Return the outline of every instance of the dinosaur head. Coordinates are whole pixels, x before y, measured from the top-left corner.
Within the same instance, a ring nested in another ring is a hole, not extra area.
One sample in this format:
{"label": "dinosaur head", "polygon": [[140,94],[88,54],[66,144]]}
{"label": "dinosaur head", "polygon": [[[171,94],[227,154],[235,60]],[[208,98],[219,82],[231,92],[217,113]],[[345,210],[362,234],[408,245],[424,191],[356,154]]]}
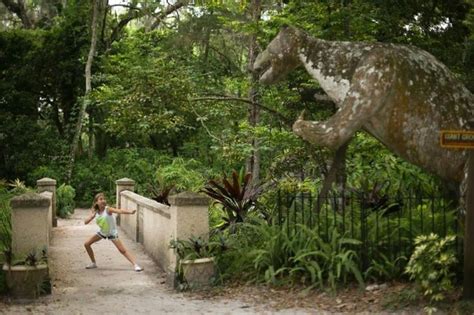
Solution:
{"label": "dinosaur head", "polygon": [[262,74],[260,76],[260,82],[264,84],[271,84],[280,80],[285,77],[288,73],[299,65],[299,61],[297,53],[300,40],[300,31],[292,27],[283,27],[275,38],[268,44],[267,48],[258,55],[253,66],[253,70]]}

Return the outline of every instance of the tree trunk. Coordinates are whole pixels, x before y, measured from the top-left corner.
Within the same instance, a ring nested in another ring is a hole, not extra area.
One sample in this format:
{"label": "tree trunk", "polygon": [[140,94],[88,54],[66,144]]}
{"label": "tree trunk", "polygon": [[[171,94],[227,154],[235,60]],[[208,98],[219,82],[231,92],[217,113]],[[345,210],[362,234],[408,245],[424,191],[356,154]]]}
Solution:
{"label": "tree trunk", "polygon": [[337,149],[331,166],[324,180],[323,185],[318,196],[319,199],[325,199],[331,187],[334,182],[338,183],[338,186],[341,185],[340,182],[343,177],[345,182],[345,159],[347,150],[350,140]]}
{"label": "tree trunk", "polygon": [[[250,72],[249,77],[250,83],[250,87],[248,95],[249,100],[252,104],[249,107],[249,113],[248,120],[251,127],[255,127],[258,125],[260,118],[260,109],[256,103],[258,103],[258,93],[257,89],[258,75],[254,73]],[[252,173],[252,182],[254,185],[258,183],[260,179],[260,156],[258,139],[254,138],[251,139],[252,151],[250,157],[248,157],[246,165],[247,172]],[[256,39],[256,34],[252,34],[250,37],[250,42],[248,56],[248,69],[252,69],[255,60],[258,54],[258,47]],[[257,24],[261,17],[261,0],[252,0],[250,6],[250,10],[253,22]]]}
{"label": "tree trunk", "polygon": [[[336,150],[334,158],[330,169],[327,175],[324,180],[323,185],[319,194],[318,198],[322,199],[326,198],[329,191],[333,183],[336,183],[338,191],[342,193],[345,189],[347,175],[346,172],[346,155],[349,144],[351,140],[351,138]],[[344,34],[348,39],[350,36],[350,22],[349,15],[344,16]],[[350,5],[350,0],[342,0],[342,4],[345,9]]]}
{"label": "tree trunk", "polygon": [[88,158],[91,159],[92,159],[93,154],[94,150],[94,146],[95,142],[94,138],[94,126],[93,128],[94,123],[93,114],[91,110],[88,115],[89,115],[88,128]]}
{"label": "tree trunk", "polygon": [[100,0],[93,0],[93,13],[91,27],[91,44],[85,68],[85,95],[81,105],[77,119],[72,143],[70,153],[69,160],[66,177],[66,182],[70,184],[72,177],[72,173],[74,166],[76,151],[77,151],[81,133],[82,131],[82,124],[87,108],[88,101],[87,98],[92,88],[91,85],[91,69],[96,49],[97,35],[97,21],[99,13]]}
{"label": "tree trunk", "polygon": [[7,9],[11,12],[15,14],[21,21],[24,28],[28,29],[32,29],[34,26],[34,24],[32,20],[28,14],[26,7],[23,0],[18,0],[18,2],[14,2],[13,0],[2,0],[2,2]]}

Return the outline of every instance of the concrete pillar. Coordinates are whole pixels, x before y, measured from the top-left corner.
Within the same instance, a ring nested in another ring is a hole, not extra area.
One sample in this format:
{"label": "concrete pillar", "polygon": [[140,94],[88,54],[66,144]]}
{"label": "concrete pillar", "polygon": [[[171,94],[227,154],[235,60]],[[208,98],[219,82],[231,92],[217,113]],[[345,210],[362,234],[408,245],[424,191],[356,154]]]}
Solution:
{"label": "concrete pillar", "polygon": [[[116,180],[116,205],[117,209],[122,207],[121,202],[120,193],[125,190],[129,191],[134,192],[135,181],[131,179],[125,178],[121,178],[123,179]],[[120,225],[120,215],[118,215],[117,218],[117,224]]]}
{"label": "concrete pillar", "polygon": [[14,256],[19,259],[25,258],[25,256],[33,251],[40,252],[45,248],[49,251],[49,237],[50,223],[48,219],[48,214],[51,200],[36,193],[26,193],[12,198],[10,202],[12,210],[11,214],[12,232],[12,252]]}
{"label": "concrete pillar", "polygon": [[[170,204],[170,210],[172,230],[172,239],[188,239],[192,236],[201,237],[207,239],[209,235],[209,218],[208,216],[209,198],[204,195],[191,192],[184,192],[170,196],[168,200]],[[175,284],[175,275],[177,259],[173,249],[169,249],[169,264],[167,272],[168,274],[168,282],[174,286]]]}
{"label": "concrete pillar", "polygon": [[57,227],[57,222],[56,195],[56,184],[57,184],[56,180],[49,178],[44,178],[37,180],[37,189],[38,193],[45,192],[43,191],[48,191],[52,193],[52,227]]}

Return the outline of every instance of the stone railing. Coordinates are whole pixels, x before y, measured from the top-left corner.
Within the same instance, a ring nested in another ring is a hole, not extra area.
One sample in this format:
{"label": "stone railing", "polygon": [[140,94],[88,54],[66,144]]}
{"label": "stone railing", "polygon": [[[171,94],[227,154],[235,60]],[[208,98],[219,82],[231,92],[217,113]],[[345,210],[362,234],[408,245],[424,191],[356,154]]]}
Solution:
{"label": "stone railing", "polygon": [[12,240],[12,255],[18,259],[23,259],[25,256],[34,251],[49,250],[49,246],[52,234],[52,229],[56,224],[56,181],[47,177],[37,181],[38,189],[38,193],[29,192],[12,198],[10,202],[11,206]]}
{"label": "stone railing", "polygon": [[209,234],[208,209],[209,199],[205,196],[195,193],[186,192],[175,195],[169,197],[170,206],[159,203],[153,200],[134,193],[134,181],[126,178],[116,181],[117,193],[117,207],[130,210],[137,209],[136,215],[120,215],[120,225],[126,234],[136,241],[142,243],[146,251],[168,275],[168,280],[173,283],[177,260],[173,249],[169,247],[171,240],[180,239],[186,239],[192,236],[199,236],[207,238]]}

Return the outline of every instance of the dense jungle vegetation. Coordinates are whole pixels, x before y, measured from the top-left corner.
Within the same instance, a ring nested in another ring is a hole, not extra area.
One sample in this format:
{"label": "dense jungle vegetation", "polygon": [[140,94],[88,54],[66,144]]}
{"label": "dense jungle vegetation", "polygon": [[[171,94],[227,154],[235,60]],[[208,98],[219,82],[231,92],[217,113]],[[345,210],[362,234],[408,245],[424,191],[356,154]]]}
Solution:
{"label": "dense jungle vegetation", "polygon": [[[309,145],[292,133],[291,126],[303,109],[315,120],[325,119],[335,112],[335,107],[315,81],[302,69],[294,71],[278,85],[262,86],[249,70],[257,55],[285,24],[296,26],[320,38],[331,40],[385,42],[418,46],[436,56],[474,93],[474,0],[322,0],[318,1],[272,0],[145,1],[79,0],[1,0],[0,5],[0,169],[3,222],[7,225],[8,199],[18,191],[19,180],[32,188],[42,176],[57,179],[61,195],[81,206],[89,206],[95,193],[103,190],[114,198],[115,180],[125,177],[135,180],[137,193],[157,199],[163,192],[200,191],[209,180],[231,175],[233,170],[252,173],[252,188],[263,187],[253,199],[262,211],[240,230],[219,229],[233,236],[223,236],[237,251],[223,253],[220,260],[224,272],[233,271],[276,284],[282,278],[316,287],[332,286],[350,279],[361,282],[370,278],[393,278],[400,275],[401,267],[386,257],[379,257],[370,270],[358,270],[356,240],[347,240],[336,232],[322,235],[303,227],[289,235],[268,223],[278,190],[288,193],[315,192],[322,187],[335,158],[342,159],[333,188],[355,191],[361,196],[377,192],[392,196],[415,189],[424,193],[435,193],[452,201],[453,187],[394,156],[367,133],[357,133],[343,153]],[[239,216],[225,216],[225,205],[211,207],[211,225],[220,226],[231,219],[238,223]],[[317,267],[309,261],[317,249],[325,260]],[[69,204],[62,215],[66,216],[73,207]],[[296,242],[312,238],[311,244]],[[403,267],[409,257],[403,257]]]}

